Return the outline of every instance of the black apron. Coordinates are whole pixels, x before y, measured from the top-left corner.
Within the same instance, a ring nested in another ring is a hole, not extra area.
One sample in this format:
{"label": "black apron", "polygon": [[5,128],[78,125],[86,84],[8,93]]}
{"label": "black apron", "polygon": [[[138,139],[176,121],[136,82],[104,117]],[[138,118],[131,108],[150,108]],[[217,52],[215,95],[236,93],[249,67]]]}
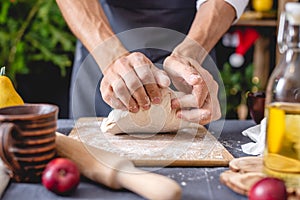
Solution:
{"label": "black apron", "polygon": [[[184,38],[188,32],[194,18],[196,11],[196,0],[106,0],[99,0],[113,30],[126,48],[131,52],[138,51],[143,53],[157,66],[161,68],[163,61]],[[79,40],[76,46],[76,52],[72,74],[70,94],[70,118],[76,118],[88,116],[107,116],[111,109],[103,100],[100,93],[99,86],[102,78],[102,74],[98,66],[92,57]]]}

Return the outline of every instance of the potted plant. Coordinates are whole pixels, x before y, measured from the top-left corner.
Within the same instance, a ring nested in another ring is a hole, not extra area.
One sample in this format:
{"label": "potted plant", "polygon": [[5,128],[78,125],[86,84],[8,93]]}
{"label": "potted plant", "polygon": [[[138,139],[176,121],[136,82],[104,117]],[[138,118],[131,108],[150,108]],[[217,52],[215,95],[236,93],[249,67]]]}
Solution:
{"label": "potted plant", "polygon": [[[1,66],[5,65],[7,75],[14,83],[20,94],[26,102],[37,102],[44,101],[60,104],[57,100],[53,98],[53,95],[64,95],[63,99],[67,98],[70,67],[72,64],[73,54],[75,47],[75,38],[69,30],[63,19],[57,6],[55,0],[4,0],[1,2],[0,15],[0,41],[1,55],[0,53]],[[68,106],[64,105],[61,109],[61,113]]]}
{"label": "potted plant", "polygon": [[236,119],[241,117],[238,115],[246,115],[247,118],[248,116],[247,104],[246,102],[247,94],[249,91],[253,92],[257,92],[260,88],[259,84],[255,78],[253,78],[253,64],[251,63],[243,69],[234,70],[227,61],[224,65],[221,71],[220,71],[223,82],[225,87],[226,97],[222,98],[226,98],[227,104],[226,114],[226,118],[232,119]]}

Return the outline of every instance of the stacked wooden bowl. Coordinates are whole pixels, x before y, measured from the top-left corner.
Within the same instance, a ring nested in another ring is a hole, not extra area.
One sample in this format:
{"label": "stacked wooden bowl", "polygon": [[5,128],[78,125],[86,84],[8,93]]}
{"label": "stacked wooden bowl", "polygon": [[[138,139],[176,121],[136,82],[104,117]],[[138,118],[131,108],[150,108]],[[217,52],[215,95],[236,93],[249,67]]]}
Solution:
{"label": "stacked wooden bowl", "polygon": [[58,110],[57,106],[46,104],[26,104],[21,106],[16,106],[0,109],[0,156],[9,169],[12,178],[19,182],[38,182],[47,163],[54,158],[56,152],[55,149],[55,136],[57,117]]}

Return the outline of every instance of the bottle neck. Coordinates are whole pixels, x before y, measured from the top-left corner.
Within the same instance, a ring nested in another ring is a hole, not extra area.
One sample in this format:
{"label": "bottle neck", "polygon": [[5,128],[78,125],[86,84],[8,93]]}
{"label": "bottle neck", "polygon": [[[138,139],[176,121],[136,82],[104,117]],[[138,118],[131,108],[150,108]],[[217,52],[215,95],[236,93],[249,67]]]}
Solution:
{"label": "bottle neck", "polygon": [[291,49],[295,51],[300,51],[300,25],[290,25],[287,27],[286,40],[287,49]]}
{"label": "bottle neck", "polygon": [[[289,65],[289,63],[296,63],[300,63],[300,48],[298,47],[294,47],[292,48],[288,48],[283,58],[285,59],[285,65]],[[298,64],[297,65],[298,68]]]}

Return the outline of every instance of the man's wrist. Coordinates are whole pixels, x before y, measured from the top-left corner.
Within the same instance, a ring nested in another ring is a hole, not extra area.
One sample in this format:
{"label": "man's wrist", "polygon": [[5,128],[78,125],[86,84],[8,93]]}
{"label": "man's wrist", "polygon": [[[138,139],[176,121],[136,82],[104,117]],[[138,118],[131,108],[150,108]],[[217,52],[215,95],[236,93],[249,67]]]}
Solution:
{"label": "man's wrist", "polygon": [[122,44],[119,39],[115,36],[112,37],[98,44],[91,53],[93,56],[96,62],[99,66],[102,71],[102,72],[106,70],[105,69],[119,58],[125,55],[129,54],[129,52]]}
{"label": "man's wrist", "polygon": [[172,55],[183,57],[187,59],[188,60],[193,60],[193,62],[196,61],[200,64],[202,63],[208,54],[208,52],[198,43],[194,40],[191,39],[187,37],[182,43],[181,43],[173,50]]}

